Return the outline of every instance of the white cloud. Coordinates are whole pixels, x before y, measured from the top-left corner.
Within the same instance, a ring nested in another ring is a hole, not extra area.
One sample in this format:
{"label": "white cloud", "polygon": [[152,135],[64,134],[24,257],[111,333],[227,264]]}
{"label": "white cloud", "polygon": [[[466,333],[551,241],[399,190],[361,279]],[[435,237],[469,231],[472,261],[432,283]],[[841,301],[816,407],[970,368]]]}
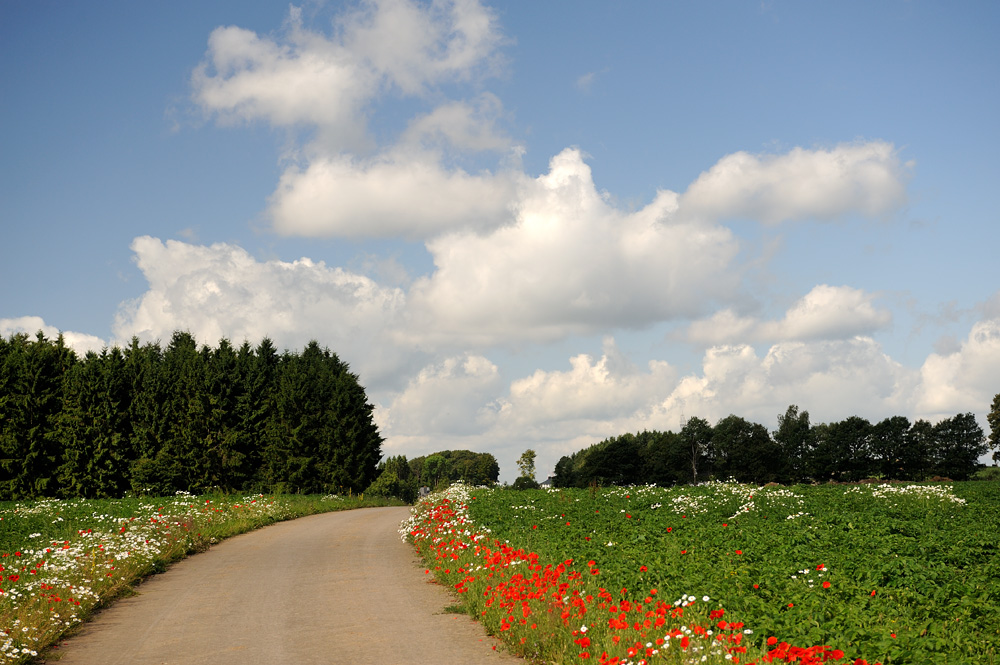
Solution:
{"label": "white cloud", "polygon": [[427,147],[445,145],[468,151],[506,151],[512,147],[512,141],[497,128],[497,122],[502,113],[502,105],[498,97],[489,93],[483,93],[473,103],[459,101],[442,104],[429,113],[415,118],[409,125],[401,140],[403,144]]}
{"label": "white cloud", "polygon": [[676,371],[665,362],[651,361],[645,369],[637,368],[619,351],[612,338],[606,338],[599,360],[584,353],[569,359],[569,371],[539,371],[505,385],[495,364],[484,357],[470,353],[452,357],[424,368],[378,415],[389,454],[418,455],[451,447],[490,451],[498,457],[504,478],[513,479],[516,458],[529,446],[537,450],[539,475],[543,479],[559,457],[626,430],[676,384]]}
{"label": "white cloud", "polygon": [[639,370],[620,352],[612,338],[605,338],[602,357],[596,360],[588,354],[581,354],[570,358],[571,369],[567,371],[535,371],[532,375],[512,382],[508,397],[502,401],[500,418],[506,428],[516,423],[534,426],[550,423],[562,424],[568,420],[606,421],[620,419],[650,406],[656,395],[670,390],[676,382],[676,371],[665,362],[651,361],[646,372]]}
{"label": "white cloud", "polygon": [[874,217],[887,215],[905,204],[909,165],[902,165],[894,145],[882,141],[842,144],[830,150],[809,150],[797,147],[785,154],[756,156],[742,151],[727,155],[691,184],[680,200],[680,215],[717,220],[733,218],[748,218],[768,224],[805,219],[831,220],[852,214],[861,214]]}
{"label": "white cloud", "polygon": [[[701,416],[713,423],[731,412],[774,428],[777,414],[793,403],[810,412],[814,422],[841,420],[851,414],[878,420],[893,415],[937,419],[970,410],[981,416],[987,410],[1000,370],[1000,320],[990,319],[975,324],[959,352],[946,356],[930,355],[921,370],[907,369],[887,355],[877,341],[859,334],[844,339],[815,337],[816,329],[829,330],[824,306],[843,317],[845,302],[863,312],[858,321],[879,320],[878,309],[866,310],[872,296],[854,289],[818,287],[792,307],[781,322],[753,323],[758,328],[773,324],[802,338],[776,342],[761,356],[746,344],[712,346],[704,353],[700,369],[680,378],[669,363],[655,359],[638,367],[607,337],[600,358],[585,354],[573,355],[566,370],[538,370],[507,380],[494,362],[478,351],[444,352],[433,364],[420,363],[406,336],[408,298],[402,290],[384,288],[365,277],[305,259],[292,262],[256,260],[240,248],[223,244],[204,247],[140,236],[133,244],[137,262],[150,284],[147,294],[121,311],[115,331],[121,338],[167,339],[175,329],[188,329],[201,341],[212,344],[224,336],[236,342],[270,336],[280,347],[299,348],[310,338],[318,338],[349,362],[372,392],[389,454],[424,454],[438,449],[461,448],[493,451],[509,474],[515,459],[528,446],[539,451],[539,475],[546,474],[560,457],[610,436],[646,429],[677,430],[682,416]],[[0,321],[0,330],[45,328],[40,318]],[[401,381],[395,388],[388,377]]]}
{"label": "white cloud", "polygon": [[206,58],[192,73],[193,101],[222,120],[263,120],[275,126],[319,127],[324,145],[335,150],[358,148],[365,131],[365,108],[388,85],[407,95],[423,95],[429,87],[443,82],[467,80],[475,74],[492,72],[497,62],[496,50],[502,40],[493,14],[473,0],[438,1],[428,6],[405,0],[375,0],[337,18],[331,37],[303,26],[300,9],[291,8],[285,32],[278,38],[262,37],[251,31],[233,26],[217,28],[210,36]]}
{"label": "white cloud", "polygon": [[449,80],[468,80],[474,75],[492,74],[498,65],[497,49],[503,41],[494,13],[475,0],[437,0],[427,5],[406,0],[376,0],[365,3],[359,11],[347,15],[343,24],[344,42],[351,52],[362,58],[406,94],[421,94],[428,85]]}
{"label": "white cloud", "polygon": [[[196,246],[139,237],[132,246],[151,288],[121,313],[116,333],[166,338],[176,327],[187,328],[204,340],[270,337],[292,348],[319,337],[359,369],[384,380],[377,413],[391,453],[417,454],[453,447],[492,450],[509,468],[524,447],[537,447],[540,470],[566,453],[627,430],[677,428],[681,415],[718,419],[733,412],[772,426],[789,403],[810,410],[815,420],[912,414],[918,400],[930,410],[965,404],[988,388],[975,367],[996,368],[991,327],[977,328],[956,354],[930,356],[921,373],[901,367],[869,336],[892,323],[872,292],[845,286],[816,285],[777,320],[747,314],[740,285],[755,262],[739,263],[740,243],[722,220],[747,219],[767,225],[786,221],[888,216],[905,205],[909,169],[893,145],[879,140],[815,150],[796,148],[782,155],[727,154],[679,195],[665,190],[638,212],[618,209],[598,189],[579,149],[567,149],[551,159],[548,173],[532,178],[516,163],[519,145],[502,130],[505,114],[498,98],[481,90],[484,78],[497,72],[502,39],[494,14],[474,1],[377,0],[340,15],[329,34],[306,28],[293,8],[285,31],[274,38],[233,27],[216,29],[192,82],[195,103],[221,121],[256,121],[317,132],[296,154],[302,161],[285,169],[267,209],[276,231],[288,235],[424,239],[436,267],[402,291],[323,263],[259,261],[230,245]],[[713,310],[714,317],[691,324],[686,338],[708,347],[699,370],[679,379],[674,368],[660,360],[637,368],[608,339],[600,358],[577,353],[564,371],[538,370],[509,381],[487,356],[489,346],[553,340],[699,318]],[[387,98],[415,99],[411,117],[379,125],[378,144],[367,128]],[[488,171],[468,167],[470,153],[492,153],[501,166]],[[578,88],[587,91],[603,70],[580,76]],[[470,83],[470,99],[454,99],[455,83]],[[762,358],[747,342],[770,345]],[[391,393],[385,377],[394,374],[399,382]],[[428,365],[414,348],[437,360]]]}
{"label": "white cloud", "polygon": [[760,322],[756,317],[742,316],[729,307],[716,312],[708,318],[691,323],[681,337],[694,343],[712,346],[737,343],[741,340],[753,341],[760,327]]}
{"label": "white cloud", "polygon": [[517,178],[513,173],[471,175],[459,169],[444,169],[433,154],[396,153],[369,160],[360,160],[346,156],[314,159],[304,170],[294,167],[286,170],[270,200],[269,212],[277,232],[287,235],[358,237],[393,237],[424,238],[457,228],[491,228],[509,220]]}
{"label": "white cloud", "polygon": [[653,202],[637,212],[625,213],[610,206],[595,188],[590,171],[578,150],[568,148],[551,160],[549,173],[523,185],[515,221],[483,235],[467,232],[449,234],[426,242],[437,268],[431,276],[416,281],[410,295],[413,330],[421,338],[435,340],[459,339],[475,344],[489,344],[520,339],[552,339],[616,327],[637,327],[659,321],[698,314],[709,302],[732,298],[738,286],[739,270],[731,265],[738,247],[729,229],[695,222],[675,222],[670,218],[676,207],[676,194],[662,190]]}
{"label": "white cloud", "polygon": [[387,339],[405,303],[405,295],[399,288],[383,288],[368,278],[304,258],[293,262],[256,260],[240,247],[221,243],[205,247],[145,236],[136,238],[132,244],[136,263],[150,284],[146,293],[134,302],[123,305],[116,319],[114,333],[123,340],[134,335],[145,341],[158,340],[167,342],[175,329],[189,330],[200,342],[215,345],[223,336],[237,344],[245,340],[255,343],[267,335],[280,348],[301,348],[311,339],[322,340],[363,375],[363,382],[381,381],[397,370],[406,354]]}
{"label": "white cloud", "polygon": [[844,286],[818,285],[792,306],[779,321],[761,321],[753,317],[740,316],[729,308],[721,310],[708,319],[692,323],[685,336],[692,342],[714,345],[744,342],[837,339],[869,334],[890,324],[893,317],[887,309],[875,307],[873,303],[875,296],[860,289]]}
{"label": "white cloud", "polygon": [[790,309],[782,321],[766,325],[764,334],[766,338],[800,340],[848,337],[870,333],[889,324],[891,320],[891,313],[886,309],[878,309],[871,304],[874,296],[862,290],[844,286],[837,287],[819,284]]}
{"label": "white cloud", "polygon": [[[267,209],[276,231],[288,235],[362,237],[404,236],[419,239],[460,227],[481,229],[508,221],[518,175],[509,172],[472,174],[442,162],[450,151],[514,151],[513,143],[496,126],[503,113],[499,98],[481,91],[472,101],[442,100],[441,84],[479,80],[498,71],[498,49],[503,40],[493,13],[474,0],[439,0],[429,4],[400,0],[374,0],[339,16],[329,36],[302,26],[301,11],[292,7],[285,31],[275,39],[236,27],[219,27],[210,36],[206,58],[192,73],[193,101],[221,122],[262,120],[275,126],[317,130],[305,146],[293,147],[289,154],[301,161],[286,168]],[[368,119],[388,95],[434,99],[436,108],[412,119],[396,138],[379,147],[367,131]]]}
{"label": "white cloud", "polygon": [[31,337],[40,331],[50,340],[55,340],[61,332],[63,336],[64,343],[81,357],[90,351],[100,353],[109,343],[94,335],[71,331],[61,331],[54,326],[46,324],[42,318],[37,316],[23,316],[14,318],[0,318],[0,337],[8,338],[14,334],[24,333]]}
{"label": "white cloud", "polygon": [[920,370],[921,382],[916,409],[921,416],[933,420],[963,412],[973,412],[980,416],[980,422],[989,411],[993,398],[1000,390],[997,379],[1000,375],[1000,317],[976,322],[957,351],[946,355],[933,353],[928,356]]}
{"label": "white cloud", "polygon": [[422,454],[449,446],[491,451],[500,459],[504,477],[513,480],[514,459],[528,446],[537,450],[539,475],[547,475],[559,458],[612,436],[649,429],[678,431],[683,417],[701,417],[713,424],[725,415],[736,414],[774,429],[779,415],[792,403],[810,412],[813,423],[837,421],[855,414],[876,421],[894,415],[912,415],[921,376],[891,359],[873,339],[859,336],[852,339],[778,343],[760,357],[749,345],[717,346],[706,350],[699,370],[681,378],[666,362],[653,360],[644,369],[634,365],[607,339],[600,360],[584,354],[569,358],[569,371],[538,371],[511,381],[505,395],[492,363],[482,359],[485,372],[464,369],[465,355],[425,369],[392,404],[386,417],[387,448],[395,454]]}
{"label": "white cloud", "polygon": [[773,345],[762,359],[749,345],[716,346],[707,350],[703,359],[701,373],[684,377],[676,389],[647,417],[651,427],[663,422],[676,431],[681,416],[706,418],[711,424],[728,414],[735,414],[763,424],[772,430],[776,425],[776,416],[793,403],[810,412],[813,422],[841,420],[851,415],[880,420],[886,417],[910,413],[917,373],[904,367],[885,354],[880,345],[870,338],[859,336],[851,339],[804,342],[785,342]]}
{"label": "white cloud", "polygon": [[381,414],[380,418],[388,433],[409,437],[463,436],[482,432],[492,418],[493,410],[490,405],[502,388],[498,368],[484,356],[468,353],[461,356],[449,357],[440,362],[423,368],[392,401],[390,407]]}
{"label": "white cloud", "polygon": [[192,74],[193,98],[206,112],[213,113],[223,122],[264,120],[275,126],[314,126],[322,128],[325,140],[331,144],[355,148],[362,146],[366,125],[362,110],[377,90],[378,75],[342,46],[306,31],[293,21],[288,43],[281,44],[244,29],[232,26],[215,29],[209,38],[207,59]]}

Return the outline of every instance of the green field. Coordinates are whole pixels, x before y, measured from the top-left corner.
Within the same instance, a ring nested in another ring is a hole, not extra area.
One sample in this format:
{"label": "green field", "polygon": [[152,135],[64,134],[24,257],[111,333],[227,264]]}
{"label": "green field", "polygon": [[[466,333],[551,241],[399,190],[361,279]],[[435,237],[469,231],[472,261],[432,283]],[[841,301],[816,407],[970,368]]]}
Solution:
{"label": "green field", "polygon": [[[745,624],[741,644],[773,652],[766,640],[804,647],[827,644],[849,657],[889,663],[995,663],[1000,634],[1000,483],[971,482],[942,484],[846,485],[763,487],[726,482],[671,488],[645,487],[523,491],[474,489],[456,502],[467,504],[462,531],[479,535],[462,547],[446,535],[425,551],[437,574],[452,584],[461,581],[462,598],[490,629],[513,636],[514,649],[550,662],[574,660],[584,654],[569,633],[559,654],[524,628],[516,615],[495,616],[493,577],[486,579],[475,553],[491,542],[498,548],[533,554],[537,573],[542,563],[564,565],[563,592],[595,600],[578,603],[574,613],[589,622],[587,657],[619,653],[626,663],[633,657],[613,638],[617,633],[600,612],[625,599],[652,609],[650,590],[657,589],[657,599],[696,599],[704,612],[724,608],[727,621]],[[641,645],[656,632],[639,627]],[[583,627],[563,619],[563,630]]]}

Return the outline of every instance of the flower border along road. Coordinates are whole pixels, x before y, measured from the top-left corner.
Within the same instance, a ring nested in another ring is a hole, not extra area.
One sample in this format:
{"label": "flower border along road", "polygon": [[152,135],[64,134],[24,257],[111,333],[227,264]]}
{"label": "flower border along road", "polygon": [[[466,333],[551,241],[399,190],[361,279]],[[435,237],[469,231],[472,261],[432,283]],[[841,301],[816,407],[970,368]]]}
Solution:
{"label": "flower border along road", "polygon": [[[0,552],[0,665],[13,665],[37,656],[39,651],[55,643],[66,631],[87,619],[92,610],[127,590],[130,585],[187,554],[210,546],[222,538],[296,516],[286,500],[258,494],[235,499],[203,498],[180,492],[172,499],[137,500],[127,516],[93,512],[88,516],[64,521],[63,515],[125,501],[47,499],[36,502],[18,503],[0,513],[0,526],[16,533],[19,522],[44,520],[51,525],[52,533],[31,533],[25,537],[32,543],[11,552]],[[65,523],[75,524],[74,536],[54,538],[53,533],[66,533]],[[341,497],[329,495],[317,500],[321,503],[342,501]]]}
{"label": "flower border along road", "polygon": [[[615,593],[599,585],[600,571],[593,560],[583,565],[573,560],[545,561],[536,553],[493,538],[489,529],[470,520],[467,506],[479,490],[459,483],[418,503],[399,529],[403,539],[411,542],[437,578],[454,589],[471,615],[478,617],[489,633],[500,636],[515,653],[528,658],[557,663],[594,659],[602,665],[650,665],[657,662],[702,663],[747,663],[794,662],[804,664],[845,662],[843,652],[827,646],[797,647],[772,637],[760,646],[750,644],[753,632],[742,623],[726,620],[724,609],[708,597],[685,595],[671,603],[658,598],[656,588],[636,598],[625,587]],[[863,659],[857,659],[855,665],[868,665]]]}

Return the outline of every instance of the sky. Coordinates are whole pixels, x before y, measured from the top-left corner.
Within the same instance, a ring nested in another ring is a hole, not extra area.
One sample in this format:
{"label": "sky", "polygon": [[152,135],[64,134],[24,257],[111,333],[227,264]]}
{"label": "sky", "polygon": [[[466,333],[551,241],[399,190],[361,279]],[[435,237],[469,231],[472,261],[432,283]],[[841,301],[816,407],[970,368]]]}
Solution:
{"label": "sky", "polygon": [[12,0],[0,6],[0,333],[61,333],[80,354],[138,339],[166,344],[175,330],[188,330],[204,345],[272,339],[279,349],[299,350],[313,338],[347,361],[369,393],[388,455],[416,456],[451,448],[494,453],[508,482],[524,449],[536,450],[538,479],[548,476],[560,457],[626,431],[678,430],[685,418],[738,415],[773,429],[789,404],[809,412],[814,424],[860,415],[874,422],[897,415],[934,421],[972,411],[988,434],[986,415],[1000,387],[1000,215],[996,201],[1000,140],[1000,5],[993,2],[608,2],[493,3],[475,0],[251,3],[241,1],[148,3]]}

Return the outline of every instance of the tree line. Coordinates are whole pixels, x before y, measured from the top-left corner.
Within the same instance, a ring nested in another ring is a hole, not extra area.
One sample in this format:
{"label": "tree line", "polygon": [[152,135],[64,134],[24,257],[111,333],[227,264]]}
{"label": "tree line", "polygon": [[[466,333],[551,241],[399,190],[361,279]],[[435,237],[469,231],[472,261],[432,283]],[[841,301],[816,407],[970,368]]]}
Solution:
{"label": "tree line", "polygon": [[418,495],[419,488],[441,489],[459,480],[472,485],[496,485],[499,477],[499,464],[491,453],[478,453],[466,450],[445,450],[426,456],[419,456],[409,460],[403,455],[389,457],[378,466],[379,476],[365,491],[366,494],[399,498],[411,504]]}
{"label": "tree line", "polygon": [[376,477],[382,442],[364,388],[336,354],[311,341],[301,353],[279,352],[266,337],[255,348],[245,341],[238,349],[223,338],[216,347],[198,346],[191,333],[175,332],[166,348],[134,338],[126,348],[113,347],[79,358],[60,337],[49,341],[40,331],[34,339],[21,333],[0,339],[0,501],[53,497],[120,497],[129,492],[164,496],[181,490],[196,493],[213,489],[311,493],[361,491]]}
{"label": "tree line", "polygon": [[[972,413],[958,414],[933,425],[923,419],[911,423],[906,417],[896,416],[874,423],[855,415],[834,423],[810,424],[809,413],[792,404],[778,419],[778,428],[772,433],[764,426],[731,414],[713,425],[701,418],[690,418],[678,433],[650,431],[613,437],[560,459],[555,468],[554,483],[557,487],[585,487],[592,484],[644,484],[671,485],[732,478],[745,483],[854,482],[871,478],[890,480],[923,480],[935,477],[965,480],[978,470],[978,459],[991,448]],[[1000,395],[993,408],[1000,408]]]}

